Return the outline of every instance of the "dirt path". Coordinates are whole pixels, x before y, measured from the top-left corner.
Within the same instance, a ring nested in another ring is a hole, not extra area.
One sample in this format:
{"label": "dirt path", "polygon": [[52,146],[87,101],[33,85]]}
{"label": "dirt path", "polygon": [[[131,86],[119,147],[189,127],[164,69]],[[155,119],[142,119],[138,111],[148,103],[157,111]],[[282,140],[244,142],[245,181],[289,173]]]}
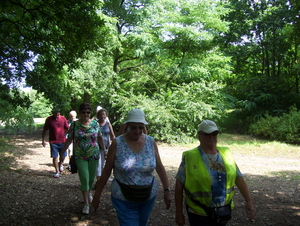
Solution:
{"label": "dirt path", "polygon": [[[110,200],[110,181],[107,185],[101,198],[101,205],[98,213],[92,213],[88,216],[81,215],[82,199],[79,189],[78,175],[67,172],[58,179],[53,178],[53,169],[49,155],[49,147],[43,148],[41,144],[41,130],[31,134],[19,135],[14,142],[20,152],[16,164],[10,167],[14,170],[7,172],[1,172],[0,179],[0,225],[42,225],[46,226],[50,225],[65,226],[70,225],[74,226],[95,225],[118,226],[116,214]],[[300,225],[300,160],[285,157],[281,158],[271,158],[234,153],[236,160],[248,183],[255,204],[257,215],[254,223],[249,223],[246,219],[243,200],[237,189],[235,199],[235,208],[233,212],[233,218],[227,226],[263,225],[282,226],[295,226]],[[161,157],[171,182],[172,193],[174,194],[174,179],[183,151],[187,149],[183,147],[171,147],[165,146],[159,146]],[[175,207],[173,202],[170,210],[165,210],[163,201],[162,192],[159,192],[153,212],[150,219],[149,226],[174,226]]]}

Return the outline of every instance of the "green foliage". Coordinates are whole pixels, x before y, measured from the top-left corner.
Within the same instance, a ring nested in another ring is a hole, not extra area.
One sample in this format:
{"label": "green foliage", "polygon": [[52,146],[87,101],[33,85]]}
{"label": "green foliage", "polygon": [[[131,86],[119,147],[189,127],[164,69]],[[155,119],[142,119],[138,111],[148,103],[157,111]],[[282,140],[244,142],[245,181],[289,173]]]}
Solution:
{"label": "green foliage", "polygon": [[[285,78],[271,80],[266,76],[259,76],[261,77],[249,78],[245,78],[242,80],[236,79],[234,85],[227,86],[225,92],[230,93],[237,98],[236,105],[236,111],[237,117],[247,121],[248,125],[256,121],[262,117],[263,118],[267,111],[270,116],[279,116],[286,112],[289,107],[290,106],[298,102],[299,94],[290,92],[288,86],[284,87],[278,87],[278,82],[282,83],[286,83]],[[239,83],[239,89],[235,86]],[[278,90],[281,89],[281,92]],[[245,91],[242,93],[241,91]]]}
{"label": "green foliage", "polygon": [[4,109],[8,111],[2,115],[1,119],[5,126],[5,132],[11,134],[17,135],[20,131],[30,132],[36,129],[36,126],[33,120],[33,118],[26,110],[26,109],[19,107],[19,106],[15,108],[11,106],[6,106]]}
{"label": "green foliage", "polygon": [[[9,0],[1,5],[3,13],[1,17],[1,39],[2,57],[0,74],[9,86],[0,94],[4,96],[15,80],[26,77],[26,83],[45,96],[46,100],[38,96],[30,108],[30,114],[43,117],[51,104],[59,105],[64,113],[75,108],[84,101],[90,102],[95,108],[99,104],[108,110],[113,123],[117,126],[129,110],[134,106],[143,107],[149,116],[154,134],[158,134],[158,139],[167,140],[183,140],[182,134],[193,136],[194,130],[202,119],[208,118],[216,120],[228,109],[235,109],[243,123],[248,125],[262,117],[268,112],[272,116],[278,116],[286,111],[293,104],[299,105],[299,67],[298,63],[299,43],[296,22],[298,12],[294,0],[289,4],[282,0],[261,2],[245,1],[180,1],[167,0],[117,1],[97,1],[59,0],[54,2],[42,0],[36,1],[20,1],[16,4]],[[22,100],[13,95],[16,104],[21,104]],[[165,119],[156,116],[163,115]],[[159,126],[160,121],[165,126]]]}
{"label": "green foliage", "polygon": [[295,143],[300,144],[300,112],[294,106],[289,113],[283,114],[283,116],[273,117],[267,114],[266,116],[250,126],[249,132],[256,136],[289,143]]}
{"label": "green foliage", "polygon": [[41,93],[37,93],[37,91],[33,90],[28,93],[28,95],[29,97],[32,102],[32,103],[28,109],[28,113],[34,118],[44,118],[50,115],[52,110],[52,106],[53,106]]}
{"label": "green foliage", "polygon": [[[0,84],[0,102],[2,100],[11,105],[17,107],[15,106],[25,107],[25,108],[29,106],[31,103],[31,101],[28,96],[24,95],[24,91],[23,93],[20,89],[15,88],[11,88],[6,84],[2,84],[4,83]],[[1,120],[1,115],[0,118]]]}
{"label": "green foliage", "polygon": [[[22,91],[17,89],[12,89],[14,90],[9,90],[7,94],[6,93],[7,99],[0,99],[0,108],[2,109],[2,113],[0,116],[0,121],[1,123],[4,127],[6,133],[13,134],[15,135],[22,131],[33,131],[36,127],[34,122],[33,120],[33,116],[28,110],[28,109],[27,105],[32,102],[34,102],[34,98],[30,97],[27,95]],[[22,105],[24,106],[18,104],[14,104],[14,101],[10,101],[13,99],[14,100],[20,99],[18,100],[26,100],[29,102],[25,104]],[[18,97],[16,99],[15,96],[17,93]]]}
{"label": "green foliage", "polygon": [[137,106],[145,110],[150,121],[149,132],[159,140],[172,141],[186,140],[185,136],[194,136],[196,128],[203,118],[218,119],[230,103],[228,96],[223,94],[224,79],[230,75],[229,58],[223,55],[214,42],[213,37],[226,30],[227,23],[223,22],[220,15],[226,14],[226,9],[218,5],[213,1],[194,1],[176,2],[168,0],[162,1],[104,1],[102,12],[107,16],[113,16],[119,19],[110,23],[112,37],[110,43],[94,52],[89,52],[89,57],[83,61],[81,67],[68,74],[71,91],[70,96],[80,100],[86,93],[90,94],[90,102],[94,107],[100,105],[108,110],[110,119],[116,129],[124,120],[128,111]]}
{"label": "green foliage", "polygon": [[225,92],[235,97],[237,101],[236,107],[239,118],[245,121],[246,126],[264,116],[267,112],[271,116],[279,116],[287,112],[290,106],[295,105],[298,109],[300,106],[300,89],[299,76],[300,72],[299,61],[300,53],[299,49],[300,45],[299,32],[299,5],[296,1],[276,0],[257,1],[239,0],[230,0],[227,6],[232,11],[224,16],[224,20],[230,23],[229,30],[217,38],[224,53],[232,58],[233,75],[226,79],[227,86]]}
{"label": "green foliage", "polygon": [[16,163],[15,158],[11,151],[14,147],[8,143],[11,141],[3,136],[1,137],[0,138],[0,171],[6,170],[10,169],[11,166]]}
{"label": "green foliage", "polygon": [[220,87],[216,83],[204,84],[192,82],[194,83],[178,85],[166,91],[162,90],[151,98],[144,94],[135,94],[133,88],[129,91],[121,91],[110,98],[114,103],[113,108],[117,108],[120,115],[116,124],[121,123],[125,120],[127,113],[134,108],[139,108],[144,110],[149,125],[148,132],[158,140],[169,142],[189,142],[190,137],[194,137],[198,126],[201,121],[205,119],[217,120],[227,107],[226,105],[227,101],[219,92]]}
{"label": "green foliage", "polygon": [[102,45],[106,36],[107,28],[105,24],[107,20],[104,15],[99,12],[101,5],[101,1],[95,0],[82,1],[74,0],[58,0],[54,1],[42,0],[24,0],[12,1],[8,0],[1,3],[0,28],[0,75],[1,81],[6,83],[10,87],[15,87],[25,80],[27,84],[40,92],[44,92],[46,97],[54,103],[62,105],[68,101],[64,97],[69,89],[64,71],[67,65],[69,71],[80,64],[80,59],[84,58],[86,51],[97,49]]}

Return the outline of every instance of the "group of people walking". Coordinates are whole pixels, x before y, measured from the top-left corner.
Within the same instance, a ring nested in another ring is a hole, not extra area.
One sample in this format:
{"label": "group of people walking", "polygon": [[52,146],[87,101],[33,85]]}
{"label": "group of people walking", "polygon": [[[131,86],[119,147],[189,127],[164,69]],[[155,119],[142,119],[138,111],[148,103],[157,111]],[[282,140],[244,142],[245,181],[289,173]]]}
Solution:
{"label": "group of people walking", "polygon": [[[155,170],[163,186],[164,202],[168,210],[172,200],[168,177],[164,166],[161,160],[157,145],[153,137],[147,135],[146,125],[148,125],[143,111],[139,109],[134,109],[129,112],[118,137],[114,135],[113,129],[108,119],[108,112],[104,109],[99,109],[96,120],[91,119],[92,107],[88,104],[84,103],[79,106],[79,118],[68,125],[67,120],[59,114],[58,110],[54,108],[53,115],[46,119],[42,135],[42,145],[46,145],[45,136],[48,129],[51,154],[55,171],[54,177],[59,177],[69,147],[73,142],[73,148],[80,181],[80,188],[84,201],[83,214],[89,214],[91,205],[96,213],[99,206],[101,193],[113,171],[114,176],[111,185],[111,200],[117,212],[118,221],[121,226],[146,226],[154,205],[159,186],[154,174]],[[213,121],[205,120],[199,125],[198,132],[199,146],[191,150],[183,152],[182,159],[176,176],[175,197],[176,214],[175,219],[176,224],[180,226],[185,225],[183,210],[186,209],[190,226],[209,226],[220,225],[225,226],[230,219],[233,206],[234,185],[237,186],[246,202],[246,213],[251,221],[254,216],[254,207],[245,181],[228,148],[217,147],[217,135],[221,132]],[[98,183],[93,197],[90,191],[96,177]]]}

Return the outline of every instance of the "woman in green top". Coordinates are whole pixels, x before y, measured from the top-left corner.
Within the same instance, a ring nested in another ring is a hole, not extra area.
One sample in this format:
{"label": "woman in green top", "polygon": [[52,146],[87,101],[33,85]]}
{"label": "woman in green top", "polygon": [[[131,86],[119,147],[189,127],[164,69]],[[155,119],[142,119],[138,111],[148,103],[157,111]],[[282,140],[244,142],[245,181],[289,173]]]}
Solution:
{"label": "woman in green top", "polygon": [[73,145],[74,147],[73,154],[75,155],[76,163],[78,169],[78,173],[80,181],[80,189],[82,193],[84,200],[84,206],[82,212],[84,214],[89,214],[89,202],[91,202],[92,195],[90,194],[90,190],[94,182],[96,171],[98,164],[99,154],[100,148],[104,150],[104,144],[102,136],[100,127],[97,121],[90,119],[91,113],[91,106],[86,103],[82,103],[79,108],[79,114],[80,116],[78,120],[70,125],[70,129],[68,133],[68,138],[61,153],[62,154],[64,153],[71,142],[72,142],[74,134],[74,141]]}

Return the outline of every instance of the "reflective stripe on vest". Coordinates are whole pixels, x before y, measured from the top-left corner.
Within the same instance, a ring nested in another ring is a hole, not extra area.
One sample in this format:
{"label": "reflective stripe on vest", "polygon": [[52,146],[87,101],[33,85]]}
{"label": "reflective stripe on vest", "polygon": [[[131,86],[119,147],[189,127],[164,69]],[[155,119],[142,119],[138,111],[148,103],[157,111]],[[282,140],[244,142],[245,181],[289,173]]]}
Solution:
{"label": "reflective stripe on vest", "polygon": [[[199,201],[206,206],[210,206],[212,201],[211,178],[209,172],[205,166],[200,153],[198,147],[191,150],[187,151],[183,153],[183,158],[185,158],[185,169],[186,179],[185,184],[186,202],[193,211],[199,214],[206,215],[203,209],[191,201],[190,198],[191,197]],[[226,204],[232,200],[234,193],[234,188],[236,176],[236,165],[233,157],[231,153],[228,148],[218,147],[217,148],[223,160],[224,165],[226,170]],[[233,208],[233,201],[232,206]]]}

